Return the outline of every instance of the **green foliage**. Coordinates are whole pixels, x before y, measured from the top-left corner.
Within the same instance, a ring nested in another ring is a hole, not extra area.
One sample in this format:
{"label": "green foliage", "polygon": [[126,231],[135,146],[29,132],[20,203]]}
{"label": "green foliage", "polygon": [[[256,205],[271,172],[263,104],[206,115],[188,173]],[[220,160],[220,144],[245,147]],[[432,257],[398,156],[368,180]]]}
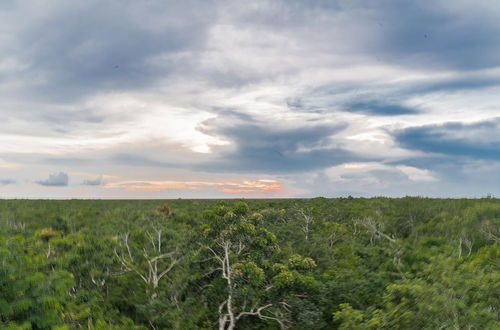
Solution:
{"label": "green foliage", "polygon": [[[0,329],[213,329],[228,312],[241,316],[236,322],[236,329],[359,329],[500,329],[500,201],[495,199],[434,199],[406,197],[400,199],[370,198],[260,200],[76,201],[0,200]],[[173,263],[172,268],[156,282],[142,279],[168,268]],[[228,262],[224,268],[218,257]],[[128,238],[128,248],[124,241],[125,233]],[[226,303],[231,295],[231,307]],[[130,261],[128,269],[123,261]],[[158,245],[159,232],[162,243]]]}
{"label": "green foliage", "polygon": [[0,239],[0,316],[5,327],[36,328],[44,329],[63,325],[62,314],[69,299],[68,292],[74,284],[72,274],[63,270],[45,271],[47,262],[42,252],[28,247],[34,242],[15,235],[12,239]]}

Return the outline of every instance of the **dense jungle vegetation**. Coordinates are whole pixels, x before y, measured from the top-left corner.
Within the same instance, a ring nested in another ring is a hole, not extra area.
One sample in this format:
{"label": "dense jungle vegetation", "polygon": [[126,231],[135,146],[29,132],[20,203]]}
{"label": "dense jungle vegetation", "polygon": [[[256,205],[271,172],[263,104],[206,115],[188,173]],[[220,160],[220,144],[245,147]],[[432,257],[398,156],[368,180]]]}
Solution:
{"label": "dense jungle vegetation", "polygon": [[0,200],[0,328],[7,329],[301,329],[500,329],[500,200],[491,198],[477,199],[433,199],[408,197],[399,199],[378,198],[362,199],[357,198],[284,200],[232,200],[62,201]]}

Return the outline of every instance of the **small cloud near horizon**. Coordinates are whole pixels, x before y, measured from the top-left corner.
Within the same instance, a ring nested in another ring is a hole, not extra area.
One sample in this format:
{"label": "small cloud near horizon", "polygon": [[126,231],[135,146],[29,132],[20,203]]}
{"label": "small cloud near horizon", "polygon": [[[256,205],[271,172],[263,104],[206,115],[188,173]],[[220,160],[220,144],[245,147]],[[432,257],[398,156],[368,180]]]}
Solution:
{"label": "small cloud near horizon", "polygon": [[59,187],[68,186],[69,180],[69,178],[67,174],[63,172],[59,172],[59,173],[50,174],[48,178],[49,179],[41,180],[37,181],[36,183],[43,186],[48,186]]}
{"label": "small cloud near horizon", "polygon": [[12,179],[0,179],[0,186],[10,185],[11,184],[15,184],[16,182],[16,180]]}
{"label": "small cloud near horizon", "polygon": [[85,179],[82,183],[81,185],[88,186],[100,186],[104,184],[104,180],[102,176],[100,176],[94,179]]}

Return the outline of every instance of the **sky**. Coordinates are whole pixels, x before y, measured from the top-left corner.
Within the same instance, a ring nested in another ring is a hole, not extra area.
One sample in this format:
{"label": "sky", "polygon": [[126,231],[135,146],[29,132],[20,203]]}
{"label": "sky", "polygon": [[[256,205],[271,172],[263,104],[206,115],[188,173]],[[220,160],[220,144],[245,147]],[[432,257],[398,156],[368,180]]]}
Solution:
{"label": "sky", "polygon": [[422,1],[230,0],[145,0],[27,1],[1,0],[0,11],[0,198],[249,198],[371,196],[481,197],[500,194],[500,4],[494,2],[451,0]]}

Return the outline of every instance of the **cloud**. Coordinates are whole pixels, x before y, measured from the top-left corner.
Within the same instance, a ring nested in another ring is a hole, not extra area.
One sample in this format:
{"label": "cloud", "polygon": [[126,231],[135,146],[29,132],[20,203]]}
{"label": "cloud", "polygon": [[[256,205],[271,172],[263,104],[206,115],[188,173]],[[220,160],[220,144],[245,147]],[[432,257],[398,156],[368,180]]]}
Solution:
{"label": "cloud", "polygon": [[102,176],[100,176],[94,179],[85,179],[82,183],[82,185],[91,186],[100,186],[104,184],[104,180]]}
{"label": "cloud", "polygon": [[304,123],[297,127],[283,127],[283,123],[241,123],[233,122],[220,124],[216,121],[208,122],[205,129],[209,132],[224,136],[232,145],[220,150],[215,160],[209,160],[199,165],[197,168],[212,171],[222,171],[279,172],[307,171],[313,169],[321,168],[361,158],[354,153],[335,145],[335,135],[346,128],[346,123],[334,124]]}
{"label": "cloud", "polygon": [[[203,2],[187,1],[180,3],[173,1],[151,1],[146,4],[116,1],[101,2],[92,0],[82,3],[69,5],[56,0],[52,0],[42,5],[31,8],[23,4],[18,4],[12,9],[4,22],[11,27],[4,27],[14,36],[4,42],[9,50],[3,57],[15,58],[22,65],[18,72],[10,72],[11,76],[18,73],[19,79],[23,79],[31,94],[40,98],[56,100],[64,100],[81,97],[97,91],[108,91],[127,90],[146,87],[180,67],[175,55],[187,49],[195,49],[202,43],[206,24],[213,15],[213,7]],[[20,22],[20,17],[27,18]],[[120,20],[113,19],[119,15]]]}
{"label": "cloud", "polygon": [[252,116],[247,115],[243,118],[236,116],[220,116],[215,119],[206,121],[198,128],[205,134],[216,137],[229,142],[213,148],[214,152],[205,156],[185,155],[190,159],[182,158],[176,158],[176,152],[151,153],[138,149],[131,153],[121,153],[111,156],[112,162],[121,165],[145,167],[155,167],[175,169],[181,168],[198,172],[214,172],[219,173],[236,172],[256,172],[260,173],[297,172],[326,167],[352,160],[364,159],[364,157],[343,149],[340,142],[335,140],[335,135],[342,131],[346,128],[346,124],[320,123],[311,122],[298,125],[292,122],[263,123],[255,120]]}
{"label": "cloud", "polygon": [[[2,2],[0,62],[0,166],[3,177],[14,177],[20,182],[32,182],[60,164],[73,173],[92,173],[96,169],[123,179],[121,187],[112,190],[99,187],[111,185],[96,178],[81,178],[85,193],[130,197],[128,189],[139,192],[136,196],[163,196],[146,190],[182,192],[189,196],[208,197],[231,193],[256,195],[283,189],[282,181],[307,194],[362,191],[374,194],[395,193],[414,188],[422,192],[459,192],[458,184],[480,182],[495,171],[486,164],[499,161],[498,107],[500,96],[500,5],[438,0],[431,6],[420,2],[264,0],[250,2],[219,0],[88,1],[71,3],[60,0],[48,0],[39,5],[13,1]],[[281,181],[263,187],[214,184],[235,177],[274,177]],[[58,172],[32,188],[50,194],[71,194],[70,189],[48,190],[42,186],[69,184]],[[342,168],[354,164],[372,164],[372,167]],[[137,171],[150,180],[137,180]],[[193,184],[192,178],[212,184]],[[482,160],[478,172],[470,169]]]}
{"label": "cloud", "polygon": [[417,81],[402,89],[401,94],[414,95],[432,93],[454,92],[472,90],[478,90],[500,86],[500,73],[497,67],[484,70],[474,71],[456,72],[448,77],[436,77],[432,79],[427,79],[423,81]]}
{"label": "cloud", "polygon": [[393,165],[375,162],[357,162],[355,163],[347,163],[329,168],[326,173],[333,181],[342,182],[353,180],[367,180],[376,183],[394,183],[402,181],[425,182],[433,182],[438,181],[437,175],[430,170],[404,165]]}
{"label": "cloud", "polygon": [[45,164],[54,165],[60,165],[71,166],[87,164],[91,164],[96,160],[86,159],[82,157],[73,157],[75,158],[67,157],[52,157],[50,158],[41,158],[43,159],[39,160]]}
{"label": "cloud", "polygon": [[114,163],[127,165],[130,166],[142,166],[159,167],[172,168],[181,167],[183,164],[163,161],[152,159],[148,157],[134,154],[122,153],[114,155],[110,158]]}
{"label": "cloud", "polygon": [[458,156],[469,157],[475,159],[489,159],[500,160],[500,118],[495,118],[490,120],[473,123],[450,122],[437,125],[429,125],[410,127],[394,132],[394,136],[397,142],[402,146],[409,149],[418,150],[430,153],[436,153],[451,156]]}
{"label": "cloud", "polygon": [[0,168],[2,168],[6,169],[16,167],[16,164],[11,163],[4,160],[0,158]]}
{"label": "cloud", "polygon": [[387,103],[373,100],[371,101],[355,101],[348,103],[345,107],[347,111],[360,112],[375,115],[389,116],[400,115],[414,114],[418,112],[416,109],[397,104],[391,103]]}
{"label": "cloud", "polygon": [[0,186],[4,186],[12,184],[15,184],[16,182],[16,180],[12,179],[0,179]]}
{"label": "cloud", "polygon": [[431,171],[427,169],[422,169],[410,166],[400,165],[402,166],[398,166],[395,168],[401,171],[401,172],[405,174],[410,181],[421,182],[433,182],[438,181],[436,174]]}
{"label": "cloud", "polygon": [[67,174],[63,172],[59,172],[59,173],[50,174],[48,179],[44,180],[41,180],[37,181],[38,184],[44,186],[60,186],[58,187],[64,186],[68,186],[69,178]]}
{"label": "cloud", "polygon": [[391,59],[401,64],[425,67],[444,67],[460,69],[474,69],[500,65],[500,61],[492,55],[499,51],[499,38],[498,33],[500,25],[494,18],[500,11],[500,6],[478,5],[464,1],[445,1],[438,1],[432,6],[417,2],[396,3],[392,2],[379,2],[367,5],[370,21],[379,32],[378,42],[369,45],[379,58],[387,60]]}

